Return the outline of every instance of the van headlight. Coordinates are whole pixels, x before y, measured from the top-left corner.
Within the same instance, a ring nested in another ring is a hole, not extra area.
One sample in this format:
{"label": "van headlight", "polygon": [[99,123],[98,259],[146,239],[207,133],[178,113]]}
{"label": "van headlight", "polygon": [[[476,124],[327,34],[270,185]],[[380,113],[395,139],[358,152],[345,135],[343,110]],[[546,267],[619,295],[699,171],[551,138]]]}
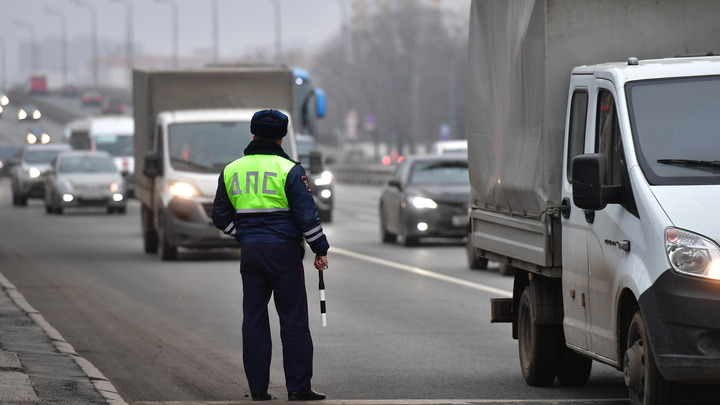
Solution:
{"label": "van headlight", "polygon": [[34,178],[36,178],[40,176],[41,175],[41,171],[38,168],[32,167],[30,169],[29,167],[28,173],[29,177]]}
{"label": "van headlight", "polygon": [[171,195],[178,197],[187,198],[201,195],[199,191],[196,187],[191,184],[184,182],[175,182],[170,185],[168,190]]}
{"label": "van headlight", "polygon": [[412,202],[413,206],[419,209],[426,208],[433,209],[437,208],[437,203],[432,200],[432,199],[424,197],[417,196],[415,197],[410,197],[410,201]]}
{"label": "van headlight", "polygon": [[720,280],[720,248],[712,241],[704,237],[691,232],[675,228],[668,228],[665,233],[665,245],[667,255],[673,269],[679,273],[713,279]]}

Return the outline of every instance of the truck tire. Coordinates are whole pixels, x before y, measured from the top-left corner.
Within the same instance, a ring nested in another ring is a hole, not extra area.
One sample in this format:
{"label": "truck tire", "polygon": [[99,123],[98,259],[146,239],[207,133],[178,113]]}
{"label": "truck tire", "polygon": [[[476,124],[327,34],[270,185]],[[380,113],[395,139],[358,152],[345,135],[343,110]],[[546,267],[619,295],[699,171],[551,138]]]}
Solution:
{"label": "truck tire", "polygon": [[657,368],[649,343],[641,312],[637,311],[633,317],[629,327],[627,343],[627,351],[625,352],[623,364],[625,382],[628,387],[630,401],[632,405],[676,405],[678,397],[678,384],[666,381]]}
{"label": "truck tire", "polygon": [[561,355],[557,373],[557,378],[560,383],[565,386],[583,386],[588,380],[591,373],[593,360],[578,353],[566,346],[561,348]]}
{"label": "truck tire", "polygon": [[141,209],[141,221],[143,240],[144,253],[157,253],[158,249],[158,236],[156,231],[153,226],[153,222],[152,215],[149,209],[144,205],[143,205]]}
{"label": "truck tire", "polygon": [[158,237],[158,252],[159,256],[162,261],[173,261],[177,260],[178,256],[178,250],[177,246],[174,246],[169,243],[166,236],[164,221],[162,214],[160,220],[160,225],[157,233]]}
{"label": "truck tire", "polygon": [[469,235],[466,242],[466,252],[468,265],[469,269],[474,270],[482,270],[487,269],[488,265],[488,259],[478,257],[475,249],[472,245],[472,241]]}
{"label": "truck tire", "polygon": [[539,325],[534,322],[534,307],[531,286],[526,286],[519,301],[518,316],[518,347],[522,374],[527,384],[531,386],[549,386],[554,382],[558,367],[562,336],[562,329],[555,325]]}

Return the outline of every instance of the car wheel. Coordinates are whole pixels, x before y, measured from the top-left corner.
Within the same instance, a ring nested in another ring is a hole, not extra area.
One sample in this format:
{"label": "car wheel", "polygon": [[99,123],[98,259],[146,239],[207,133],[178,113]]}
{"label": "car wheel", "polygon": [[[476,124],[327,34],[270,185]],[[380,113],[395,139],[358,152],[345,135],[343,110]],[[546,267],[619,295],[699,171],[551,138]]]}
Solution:
{"label": "car wheel", "polygon": [[52,214],[53,212],[53,208],[51,206],[47,205],[45,205],[45,210],[47,214]]}
{"label": "car wheel", "polygon": [[328,223],[332,222],[332,211],[333,210],[330,209],[326,210],[319,210],[318,213],[319,218],[322,223]]}
{"label": "car wheel", "polygon": [[408,231],[406,227],[404,226],[403,228],[401,237],[402,241],[402,245],[406,247],[411,247],[418,246],[420,243],[420,238],[416,236],[411,236]]}
{"label": "car wheel", "polygon": [[115,213],[116,209],[113,207],[107,207],[107,209],[106,209],[108,214],[112,214]]}
{"label": "car wheel", "polygon": [[20,194],[17,195],[18,201],[18,206],[27,206],[28,197],[24,195]]}
{"label": "car wheel", "polygon": [[470,236],[468,235],[466,242],[466,252],[468,265],[469,269],[480,270],[487,269],[488,265],[488,259],[478,257],[476,249],[472,245],[472,241]]}
{"label": "car wheel", "polygon": [[506,263],[499,263],[499,273],[504,276],[514,276],[516,271],[516,268]]}
{"label": "car wheel", "polygon": [[385,218],[382,212],[382,208],[381,207],[380,218],[380,229],[381,239],[383,243],[395,243],[397,240],[397,235],[388,231],[387,232],[386,222]]}
{"label": "car wheel", "polygon": [[59,215],[62,215],[64,210],[63,211],[63,207],[59,206],[57,206],[56,208],[55,206],[54,212]]}
{"label": "car wheel", "polygon": [[524,290],[519,302],[518,315],[518,345],[520,362],[522,374],[527,384],[531,386],[548,386],[553,383],[558,369],[559,349],[561,345],[562,329],[557,325],[540,325],[534,322],[535,318],[532,293],[532,289],[529,285]]}
{"label": "car wheel", "polygon": [[632,405],[673,405],[677,403],[678,393],[678,385],[665,380],[657,368],[649,343],[642,315],[639,310],[633,317],[630,324],[628,333],[627,346],[623,361],[625,382],[628,387],[630,401]]}
{"label": "car wheel", "polygon": [[126,207],[120,207],[116,209],[117,213],[122,214],[126,214]]}
{"label": "car wheel", "polygon": [[158,232],[158,237],[159,241],[158,246],[158,253],[161,260],[166,261],[173,261],[177,260],[178,254],[178,248],[175,246],[173,246],[168,242],[165,230],[164,221],[161,215],[160,226]]}

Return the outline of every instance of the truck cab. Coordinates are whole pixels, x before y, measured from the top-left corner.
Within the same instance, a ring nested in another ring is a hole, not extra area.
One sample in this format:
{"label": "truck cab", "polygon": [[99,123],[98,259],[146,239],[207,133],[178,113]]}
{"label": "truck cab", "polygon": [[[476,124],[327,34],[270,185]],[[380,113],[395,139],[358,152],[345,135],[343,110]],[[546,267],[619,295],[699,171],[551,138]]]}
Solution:
{"label": "truck cab", "polygon": [[[203,248],[239,247],[235,239],[216,229],[210,217],[220,174],[228,163],[243,156],[243,151],[252,139],[250,122],[256,109],[200,109],[190,110],[165,111],[158,114],[152,141],[153,149],[145,156],[144,175],[154,178],[152,196],[154,211],[149,210],[150,205],[142,205],[145,251],[158,251],[162,260],[176,260],[178,247]],[[282,147],[291,158],[298,159],[292,126],[290,125]]]}

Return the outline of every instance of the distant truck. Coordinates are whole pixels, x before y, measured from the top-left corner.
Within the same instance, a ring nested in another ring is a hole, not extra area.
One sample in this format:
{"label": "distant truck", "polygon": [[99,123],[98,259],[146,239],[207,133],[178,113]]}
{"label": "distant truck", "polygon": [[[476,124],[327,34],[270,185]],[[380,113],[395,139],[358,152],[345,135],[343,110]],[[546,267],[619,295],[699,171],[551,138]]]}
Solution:
{"label": "distant truck", "polygon": [[[133,101],[135,124],[135,194],[141,205],[144,250],[148,253],[158,252],[161,260],[177,260],[178,248],[208,248],[239,247],[236,241],[215,228],[210,217],[219,174],[226,164],[242,156],[245,148],[252,138],[250,131],[250,121],[255,111],[272,108],[285,112],[292,122],[294,77],[291,69],[257,68],[214,68],[208,69],[161,71],[134,70]],[[282,147],[296,161],[298,156],[293,128],[291,124]]]}
{"label": "distant truck", "polygon": [[29,77],[28,88],[28,94],[48,94],[47,77],[44,75],[33,75]]}
{"label": "distant truck", "polygon": [[688,54],[704,55],[718,48],[720,1],[675,1],[475,0],[471,5],[468,133],[471,186],[471,254],[516,268],[512,297],[491,300],[492,322],[512,322],[512,337],[518,340],[521,371],[528,385],[551,385],[556,378],[565,386],[586,383],[594,360],[622,369],[632,405],[676,404],[679,384],[720,384],[720,219],[720,173],[717,162],[720,151],[720,56],[676,56]]}

